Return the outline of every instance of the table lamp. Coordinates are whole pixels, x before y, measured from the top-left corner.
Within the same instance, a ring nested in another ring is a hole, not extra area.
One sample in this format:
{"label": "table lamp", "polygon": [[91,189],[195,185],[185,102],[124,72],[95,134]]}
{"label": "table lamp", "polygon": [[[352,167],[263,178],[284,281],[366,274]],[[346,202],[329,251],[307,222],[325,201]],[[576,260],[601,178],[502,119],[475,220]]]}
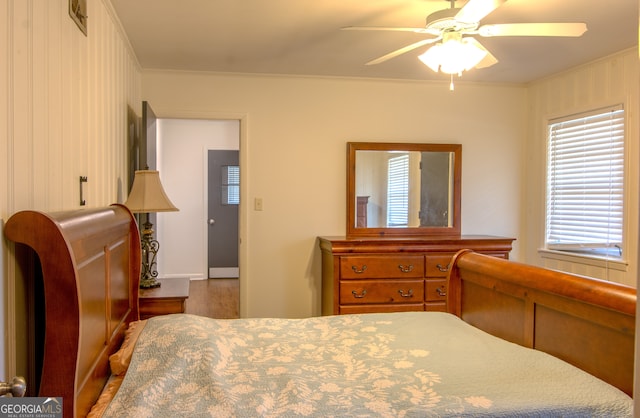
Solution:
{"label": "table lamp", "polygon": [[179,211],[169,199],[166,194],[160,181],[159,172],[152,170],[136,170],[132,188],[127,200],[124,204],[132,213],[146,213],[146,221],[143,225],[141,241],[142,257],[142,267],[140,283],[140,288],[150,288],[159,287],[161,283],[156,280],[158,274],[156,267],[156,259],[159,246],[159,242],[153,238],[153,225],[150,221],[149,217],[149,213]]}

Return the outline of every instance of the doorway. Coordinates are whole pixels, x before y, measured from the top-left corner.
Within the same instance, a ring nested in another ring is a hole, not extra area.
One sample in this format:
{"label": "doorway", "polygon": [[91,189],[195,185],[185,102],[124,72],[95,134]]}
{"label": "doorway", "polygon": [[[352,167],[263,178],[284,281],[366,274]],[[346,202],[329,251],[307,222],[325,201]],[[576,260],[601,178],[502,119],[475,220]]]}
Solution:
{"label": "doorway", "polygon": [[158,271],[164,278],[181,277],[188,277],[199,280],[208,279],[208,234],[209,228],[208,201],[208,150],[231,151],[240,154],[240,120],[175,119],[158,118],[158,166],[165,191],[179,211],[167,213],[159,213],[157,233],[161,246],[158,258]]}

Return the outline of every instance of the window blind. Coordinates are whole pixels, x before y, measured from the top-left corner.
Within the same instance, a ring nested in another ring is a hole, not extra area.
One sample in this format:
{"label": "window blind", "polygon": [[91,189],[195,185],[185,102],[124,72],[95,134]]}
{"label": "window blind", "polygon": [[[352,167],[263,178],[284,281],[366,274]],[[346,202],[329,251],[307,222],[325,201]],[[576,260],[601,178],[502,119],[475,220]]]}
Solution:
{"label": "window blind", "polygon": [[624,169],[624,111],[621,105],[606,109],[550,122],[548,133],[547,209],[546,244],[549,249],[592,253],[596,255],[608,255],[621,256],[623,235]]}
{"label": "window blind", "polygon": [[388,160],[387,209],[387,224],[389,227],[400,226],[406,226],[408,223],[408,193],[409,187],[408,183],[409,165],[409,154],[405,154],[393,157]]}
{"label": "window blind", "polygon": [[222,166],[222,204],[225,205],[238,205],[240,200],[240,175],[239,166]]}

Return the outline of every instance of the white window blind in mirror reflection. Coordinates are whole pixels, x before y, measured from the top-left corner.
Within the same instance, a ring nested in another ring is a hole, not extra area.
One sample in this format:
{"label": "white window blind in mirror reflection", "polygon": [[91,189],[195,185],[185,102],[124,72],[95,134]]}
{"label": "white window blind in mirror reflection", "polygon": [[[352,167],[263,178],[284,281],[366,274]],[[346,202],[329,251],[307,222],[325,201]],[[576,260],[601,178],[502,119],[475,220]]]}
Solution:
{"label": "white window blind in mirror reflection", "polygon": [[399,155],[391,157],[388,161],[387,203],[387,226],[391,227],[400,226],[406,226],[408,223],[409,197],[409,158],[408,154]]}
{"label": "white window blind in mirror reflection", "polygon": [[547,205],[546,212],[546,247],[550,249],[617,258],[622,257],[624,202],[624,111],[621,105],[606,109],[552,121],[548,125]]}

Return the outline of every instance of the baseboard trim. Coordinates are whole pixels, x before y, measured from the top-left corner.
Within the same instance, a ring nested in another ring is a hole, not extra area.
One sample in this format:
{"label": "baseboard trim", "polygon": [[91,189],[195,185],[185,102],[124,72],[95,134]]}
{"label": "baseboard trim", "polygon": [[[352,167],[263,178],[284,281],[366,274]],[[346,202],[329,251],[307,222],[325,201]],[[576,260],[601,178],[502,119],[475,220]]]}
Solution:
{"label": "baseboard trim", "polygon": [[239,267],[220,267],[218,268],[209,268],[209,278],[239,278]]}

